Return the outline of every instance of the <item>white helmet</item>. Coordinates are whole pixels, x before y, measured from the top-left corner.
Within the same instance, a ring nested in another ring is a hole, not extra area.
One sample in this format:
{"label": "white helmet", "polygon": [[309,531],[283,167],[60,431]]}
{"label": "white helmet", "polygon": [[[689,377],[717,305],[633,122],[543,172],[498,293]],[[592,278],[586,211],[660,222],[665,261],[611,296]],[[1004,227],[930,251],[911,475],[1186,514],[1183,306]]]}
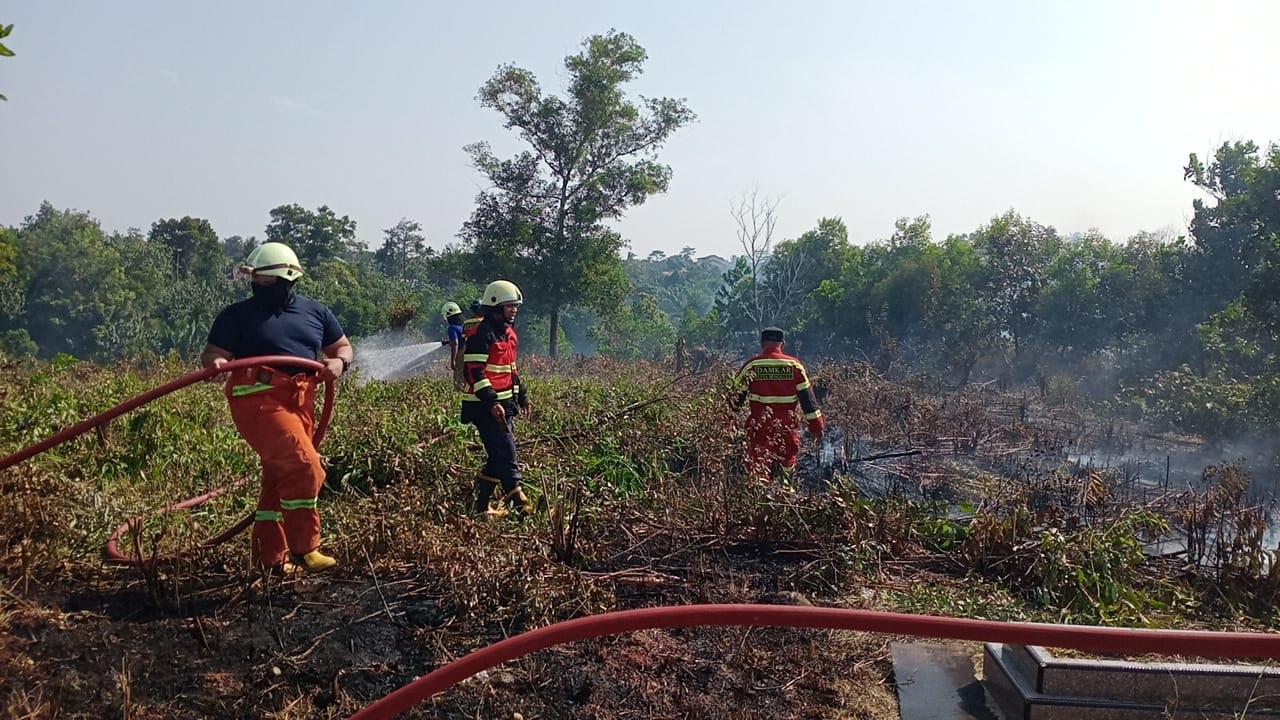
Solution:
{"label": "white helmet", "polygon": [[279,277],[287,281],[295,281],[304,274],[299,261],[293,250],[285,244],[277,242],[267,242],[254,249],[245,260],[245,266],[251,274]]}
{"label": "white helmet", "polygon": [[463,313],[459,305],[453,302],[445,302],[441,308],[441,316],[447,321],[450,317]]}
{"label": "white helmet", "polygon": [[485,289],[481,299],[481,305],[487,307],[495,307],[511,303],[522,304],[523,298],[519,288],[512,282],[505,280],[497,280],[490,283]]}

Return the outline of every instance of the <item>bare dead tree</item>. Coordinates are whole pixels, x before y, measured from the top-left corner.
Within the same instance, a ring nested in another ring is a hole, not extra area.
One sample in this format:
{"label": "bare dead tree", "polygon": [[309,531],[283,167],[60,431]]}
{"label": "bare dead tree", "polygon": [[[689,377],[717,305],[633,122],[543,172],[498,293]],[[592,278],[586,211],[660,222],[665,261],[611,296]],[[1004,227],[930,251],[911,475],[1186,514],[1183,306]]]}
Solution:
{"label": "bare dead tree", "polygon": [[[773,254],[765,270],[768,299],[774,314],[778,316],[787,316],[799,306],[812,290],[811,284],[812,260],[809,253],[802,247],[793,247],[785,251],[780,251]],[[783,242],[784,247],[790,243]]]}
{"label": "bare dead tree", "polygon": [[751,275],[751,284],[744,310],[753,323],[757,334],[761,331],[766,310],[764,294],[761,285],[761,272],[770,255],[777,218],[777,208],[781,200],[780,196],[762,196],[757,186],[731,202],[730,210],[737,226],[737,237],[747,259]]}

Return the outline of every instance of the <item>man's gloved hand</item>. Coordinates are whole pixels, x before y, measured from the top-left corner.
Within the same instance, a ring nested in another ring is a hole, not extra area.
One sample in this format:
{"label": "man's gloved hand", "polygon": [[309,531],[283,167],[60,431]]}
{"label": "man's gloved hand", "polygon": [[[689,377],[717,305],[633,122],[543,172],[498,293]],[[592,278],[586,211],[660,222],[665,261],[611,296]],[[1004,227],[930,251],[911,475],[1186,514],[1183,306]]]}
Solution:
{"label": "man's gloved hand", "polygon": [[825,428],[825,423],[823,418],[819,417],[808,421],[808,433],[816,440],[821,440],[824,434]]}

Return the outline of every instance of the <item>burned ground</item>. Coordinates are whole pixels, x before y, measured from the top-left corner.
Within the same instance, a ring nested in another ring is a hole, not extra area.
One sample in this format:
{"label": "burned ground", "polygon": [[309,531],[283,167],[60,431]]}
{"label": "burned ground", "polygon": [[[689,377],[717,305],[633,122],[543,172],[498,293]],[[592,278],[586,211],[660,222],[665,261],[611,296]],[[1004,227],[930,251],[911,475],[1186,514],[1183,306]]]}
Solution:
{"label": "burned ground", "polygon": [[[326,544],[343,562],[336,572],[319,577],[276,577],[247,571],[245,538],[182,558],[121,567],[100,561],[102,542],[118,521],[252,467],[252,458],[229,432],[213,391],[188,404],[162,404],[145,416],[0,474],[5,576],[0,661],[8,717],[243,718],[344,717],[457,657],[523,631],[610,610],[702,603],[806,604],[1017,620],[1053,619],[1076,610],[1069,585],[1037,597],[1026,590],[1043,569],[1033,528],[1089,526],[1122,516],[1142,481],[1067,457],[1082,445],[1097,446],[1098,423],[1078,411],[1051,413],[1032,398],[975,392],[932,395],[881,378],[865,366],[822,368],[826,413],[840,441],[809,447],[809,472],[790,489],[749,485],[738,476],[740,438],[725,409],[725,368],[658,381],[662,368],[592,361],[577,367],[528,367],[539,412],[517,428],[536,510],[530,518],[476,519],[463,514],[477,446],[457,420],[443,379],[344,387],[336,421],[324,446],[331,478],[322,500]],[[720,627],[646,630],[557,646],[491,669],[421,705],[405,717],[476,718],[896,718],[889,635],[818,630]],[[102,410],[102,398],[68,392],[57,376],[6,379],[10,402],[10,450],[51,428]],[[147,524],[131,546],[169,556],[230,524],[253,503],[247,492],[198,514]],[[1138,562],[1130,574],[1107,577],[1155,599],[1168,568]],[[1236,624],[1248,606],[1200,601],[1194,621],[1207,626]],[[117,388],[101,377],[96,385],[120,400],[164,375],[161,367]],[[1187,623],[1190,610],[1142,608],[1148,623]],[[123,456],[135,464],[108,478]],[[909,491],[909,497],[879,498],[887,490]],[[1267,628],[1271,617],[1258,613],[1250,622]]]}

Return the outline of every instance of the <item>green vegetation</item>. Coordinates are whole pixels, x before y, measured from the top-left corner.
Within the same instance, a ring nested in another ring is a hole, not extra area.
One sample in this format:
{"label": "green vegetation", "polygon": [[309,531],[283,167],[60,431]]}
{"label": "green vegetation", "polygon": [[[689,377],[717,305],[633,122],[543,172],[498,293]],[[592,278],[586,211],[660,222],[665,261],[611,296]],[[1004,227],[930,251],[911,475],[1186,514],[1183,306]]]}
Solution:
{"label": "green vegetation", "polygon": [[[1064,445],[1034,418],[1068,407],[1076,425],[1139,419],[1221,443],[1280,423],[1280,147],[1226,142],[1206,161],[1190,156],[1184,178],[1205,191],[1186,237],[1067,235],[1011,210],[970,232],[935,240],[928,215],[898,220],[888,238],[852,238],[840,217],[823,217],[797,238],[773,238],[781,201],[751,191],[731,206],[742,255],[700,257],[689,237],[678,254],[627,255],[616,221],[668,186],[672,173],[656,152],[695,116],[682,99],[628,100],[622,89],[642,71],[647,52],[630,35],[610,30],[565,59],[566,93],[545,94],[530,71],[504,64],[479,90],[480,105],[496,111],[530,148],[505,160],[480,141],[465,149],[489,182],[456,245],[433,249],[416,221],[401,219],[371,252],[353,220],[326,205],[273,207],[263,237],[291,244],[308,269],[299,290],[330,305],[356,340],[390,329],[437,336],[442,301],[468,302],[496,275],[514,278],[525,291],[521,366],[538,414],[519,423],[527,489],[538,508],[527,520],[476,521],[464,512],[479,447],[444,373],[404,382],[342,382],[337,416],[325,444],[324,538],[343,564],[320,591],[247,572],[245,538],[198,552],[196,547],[254,507],[254,482],[192,512],[149,516],[124,542],[147,561],[123,570],[101,563],[104,541],[122,521],[256,473],[256,459],[234,432],[219,388],[206,384],[160,400],[0,475],[0,625],[5,698],[12,717],[340,717],[460,654],[526,629],[613,609],[697,602],[757,602],[790,592],[818,604],[998,619],[1156,627],[1275,628],[1280,572],[1264,512],[1248,503],[1249,472],[1234,462],[1207,467],[1199,485],[1139,504],[1114,501],[1118,472],[1063,462],[1001,474],[997,466],[1026,449]],[[220,237],[206,218],[156,218],[148,231],[106,232],[89,213],[44,203],[19,225],[0,229],[0,454],[15,451],[190,370],[216,312],[247,292],[229,276],[258,238]],[[647,716],[723,717],[726,693],[776,716],[889,717],[882,641],[722,628],[597,642],[523,661],[492,683],[461,686],[432,708],[438,716],[614,717],[636,712],[638,696]],[[897,473],[925,490],[922,500],[872,496],[856,467],[807,492],[742,484],[740,431],[725,411],[728,359],[750,352],[764,324],[786,325],[791,348],[811,363],[829,423],[887,449],[930,448]],[[1174,531],[1187,539],[1178,558],[1152,557],[1144,549]],[[556,360],[564,344],[589,357]],[[846,673],[808,674],[813,667],[849,668]],[[797,678],[781,685],[759,683],[762,676]]]}
{"label": "green vegetation", "polygon": [[[809,360],[865,360],[892,378],[924,373],[951,387],[996,381],[1004,389],[1033,384],[1063,402],[1104,403],[1151,421],[1223,441],[1280,422],[1280,319],[1274,275],[1280,264],[1280,220],[1274,211],[1280,186],[1280,147],[1260,148],[1250,141],[1225,143],[1209,158],[1189,157],[1183,178],[1204,191],[1186,236],[1109,238],[1094,231],[1067,234],[1010,210],[971,232],[934,239],[928,215],[899,219],[888,238],[852,238],[840,217],[823,217],[797,238],[773,237],[782,202],[753,190],[732,203],[725,234],[735,228],[742,255],[698,257],[695,238],[676,239],[680,253],[619,256],[626,243],[615,221],[668,186],[673,170],[656,159],[659,148],[696,117],[683,99],[628,99],[624,88],[642,72],[648,53],[627,33],[612,31],[585,39],[579,52],[566,57],[564,94],[545,93],[529,70],[503,64],[479,90],[480,105],[496,110],[529,148],[503,160],[483,140],[465,148],[489,184],[459,236],[463,243],[436,250],[412,219],[388,228],[373,252],[352,219],[331,208],[282,204],[270,210],[263,237],[291,243],[308,268],[300,289],[333,307],[353,339],[394,327],[434,337],[443,331],[434,311],[447,299],[466,305],[493,276],[510,277],[523,287],[527,302],[521,321],[526,351],[557,356],[566,342],[578,353],[624,358],[668,358],[682,346],[695,362],[749,353],[760,326],[777,323],[790,329],[789,347]],[[218,234],[199,216],[154,219],[149,233],[106,233],[90,214],[45,203],[16,227],[0,227],[0,353],[49,359],[60,353],[102,363],[196,353],[213,314],[245,291],[225,277],[259,240]]]}
{"label": "green vegetation", "polygon": [[[952,502],[870,497],[860,490],[861,474],[837,475],[828,488],[810,494],[741,484],[741,432],[725,414],[727,364],[697,375],[672,376],[669,366],[598,358],[560,367],[534,358],[525,367],[539,413],[520,424],[528,490],[539,509],[527,520],[476,521],[465,512],[479,450],[473,428],[461,424],[447,374],[400,382],[341,382],[335,420],[322,447],[330,476],[321,499],[325,542],[344,562],[336,576],[310,592],[252,582],[245,538],[180,559],[120,571],[100,562],[106,536],[124,520],[256,473],[256,459],[235,433],[218,386],[199,383],[0,474],[0,571],[9,590],[0,604],[0,623],[18,637],[45,638],[6,657],[11,707],[36,707],[40,698],[59,697],[72,716],[97,692],[120,714],[190,717],[213,714],[281,712],[293,702],[313,716],[340,717],[443,661],[509,634],[586,614],[657,604],[766,601],[778,593],[797,593],[816,604],[999,619],[1152,627],[1272,627],[1280,576],[1264,543],[1262,516],[1243,500],[1248,477],[1234,465],[1211,468],[1202,487],[1137,507],[1035,501],[1029,484],[981,483],[945,463],[959,453],[979,460],[1008,454],[999,440],[987,439],[962,452],[938,450],[910,465],[940,488],[972,488],[969,498]],[[884,442],[943,448],[947,437],[1002,438],[1017,446],[1042,431],[994,416],[980,395],[935,395],[858,365],[817,368],[832,425],[863,428]],[[10,362],[0,376],[0,453],[12,452],[191,369],[172,357],[146,367],[90,364],[62,354],[51,361]],[[794,663],[861,668],[841,681],[859,685],[853,695],[832,677],[797,697],[769,695],[791,714],[862,706],[865,717],[890,717],[870,705],[889,702],[876,681],[888,661],[881,645],[828,637],[798,654],[794,635],[725,629],[690,635],[727,658],[750,646],[755,667],[784,673]],[[550,718],[573,687],[539,680],[549,673],[571,677],[618,650],[653,640],[642,637],[585,644],[522,664],[503,688],[472,684],[450,692],[440,712],[487,715],[511,704]],[[255,482],[195,511],[152,517],[124,544],[148,557],[187,551],[245,515],[254,506]],[[154,668],[129,701],[97,664],[119,652],[94,640],[131,617],[130,655]],[[706,714],[718,688],[752,682],[716,672],[689,682],[707,693],[663,692],[654,697],[664,713]],[[622,688],[595,695],[601,717],[628,707],[626,687],[642,687],[656,670],[637,658],[607,671]],[[1103,497],[1116,478],[1067,466],[1045,468],[1036,481]],[[1192,539],[1178,564],[1143,553],[1144,545],[1175,527]],[[232,696],[184,680],[193,661],[213,675],[232,673],[244,686]],[[80,659],[57,673],[43,672],[69,643]],[[1235,528],[1236,544],[1212,542],[1223,527]],[[352,658],[382,658],[371,665],[350,676]],[[274,666],[292,692],[279,693]]]}
{"label": "green vegetation", "polygon": [[[1101,402],[1168,427],[1224,440],[1280,422],[1280,326],[1273,275],[1280,264],[1280,223],[1267,200],[1280,191],[1280,147],[1262,153],[1251,143],[1224,144],[1206,166],[1193,156],[1186,173],[1214,199],[1196,203],[1190,238],[1160,239],[1142,233],[1121,244],[1093,232],[1067,236],[1011,211],[969,234],[934,241],[927,216],[900,220],[888,240],[855,243],[839,218],[826,218],[798,238],[774,243],[745,220],[778,209],[754,195],[739,208],[745,254],[733,258],[697,257],[695,248],[605,262],[621,239],[596,224],[576,235],[582,243],[611,241],[608,252],[565,250],[596,264],[568,265],[556,254],[503,238],[516,196],[482,195],[480,208],[507,208],[480,232],[481,209],[469,223],[468,246],[435,251],[410,219],[385,230],[380,249],[369,252],[351,220],[324,206],[314,211],[287,204],[271,210],[265,238],[292,242],[308,260],[301,290],[331,305],[355,339],[395,326],[431,336],[441,332],[435,309],[447,298],[466,303],[491,274],[521,278],[529,303],[521,321],[527,351],[552,354],[565,341],[579,351],[626,359],[672,357],[678,343],[704,357],[737,357],[751,350],[758,325],[778,321],[791,329],[790,347],[811,360],[865,359],[891,377],[927,373],[949,387],[996,380],[1003,389],[1033,384],[1060,402]],[[208,221],[193,216],[155,220],[149,233],[106,233],[87,212],[58,209],[46,202],[18,227],[0,227],[0,351],[13,358],[65,354],[102,363],[196,353],[217,309],[245,294],[226,274],[258,241],[235,236],[219,240]],[[591,223],[619,217],[633,196],[598,202]],[[624,174],[665,171],[645,160],[617,169]],[[663,126],[668,132],[688,119],[677,102]],[[556,279],[569,270],[594,284],[579,288]],[[508,68],[489,84],[526,76]],[[530,243],[551,231],[528,226]],[[558,205],[537,216],[554,218],[565,209]],[[531,95],[527,102],[556,103],[554,99]],[[488,158],[492,169],[514,163]]]}

